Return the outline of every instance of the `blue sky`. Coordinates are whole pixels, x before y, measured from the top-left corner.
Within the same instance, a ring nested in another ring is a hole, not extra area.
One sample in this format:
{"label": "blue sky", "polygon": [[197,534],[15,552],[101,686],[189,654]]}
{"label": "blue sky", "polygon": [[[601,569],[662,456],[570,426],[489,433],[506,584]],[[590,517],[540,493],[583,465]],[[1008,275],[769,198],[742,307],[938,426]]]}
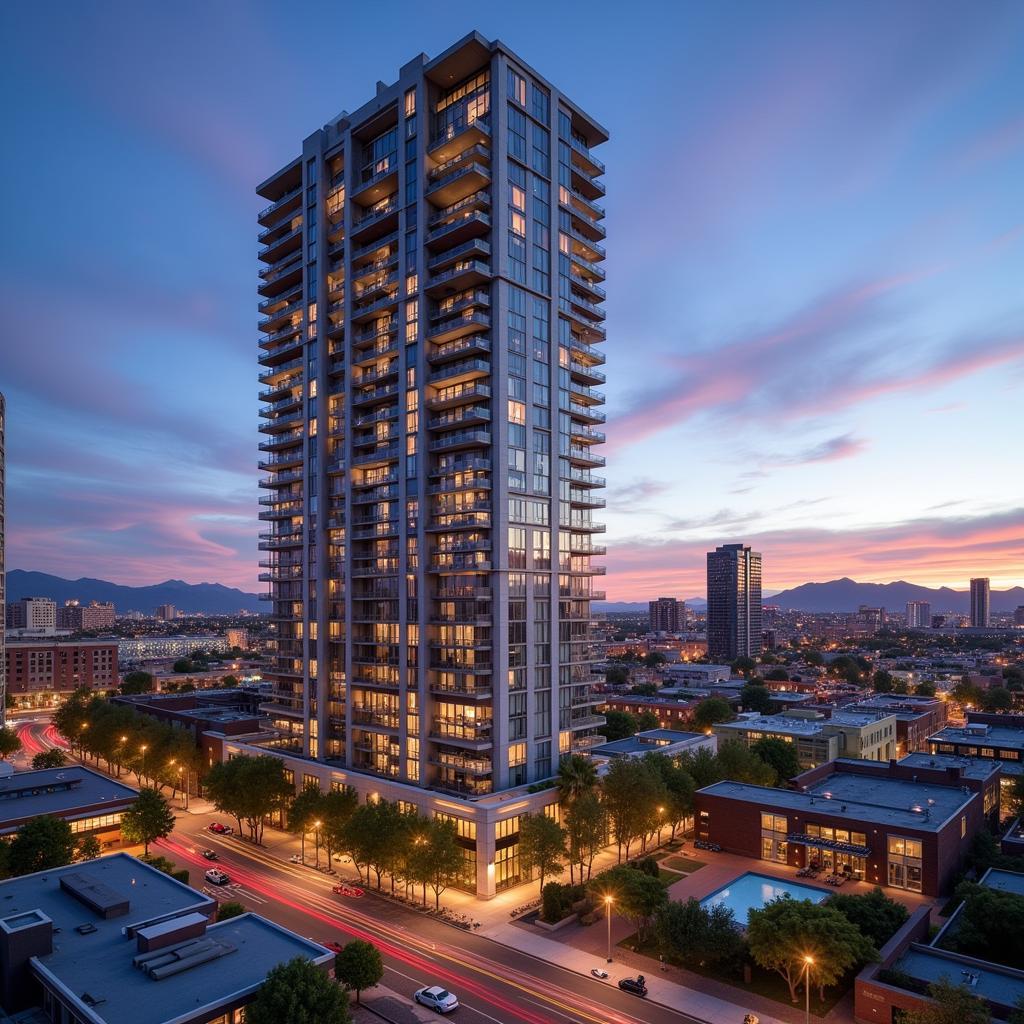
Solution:
{"label": "blue sky", "polygon": [[302,138],[341,110],[358,106],[420,50],[433,56],[472,28],[503,40],[611,129],[602,154],[608,168],[609,598],[701,593],[708,545],[743,539],[762,548],[767,587],[842,576],[963,586],[970,575],[991,575],[995,587],[1024,582],[1019,400],[1024,372],[1024,6],[1011,3],[792,3],[529,3],[484,6],[475,23],[452,7],[399,3],[6,5],[0,15],[0,83],[7,101],[6,226],[0,241],[0,281],[7,311],[0,348],[0,386],[8,397],[8,566],[142,583],[173,576],[256,587],[256,182],[297,154]]}

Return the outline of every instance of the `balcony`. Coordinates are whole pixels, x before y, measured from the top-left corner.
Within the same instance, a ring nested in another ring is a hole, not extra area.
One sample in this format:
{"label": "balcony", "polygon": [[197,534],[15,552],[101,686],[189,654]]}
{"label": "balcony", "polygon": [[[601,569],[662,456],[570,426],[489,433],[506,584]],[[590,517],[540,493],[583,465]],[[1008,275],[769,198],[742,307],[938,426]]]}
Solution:
{"label": "balcony", "polygon": [[606,259],[606,249],[596,241],[591,239],[575,228],[560,227],[561,233],[569,236],[582,250],[583,257],[590,263]]}
{"label": "balcony", "polygon": [[428,351],[428,359],[431,364],[439,364],[470,355],[485,355],[491,353],[491,339],[489,334],[476,332],[486,331],[492,325],[489,313],[468,312],[437,324],[428,333],[428,339],[435,343]]}
{"label": "balcony", "polygon": [[445,251],[431,258],[427,264],[428,270],[432,272],[439,271],[463,259],[488,258],[491,253],[490,243],[481,238],[473,238],[461,244]]}
{"label": "balcony", "polygon": [[488,264],[480,260],[462,260],[450,268],[430,276],[425,291],[432,296],[447,292],[456,292],[469,288],[487,281],[491,278],[491,268]]}
{"label": "balcony", "polygon": [[258,450],[270,452],[285,447],[300,444],[305,435],[305,430],[301,427],[297,427],[287,431],[275,433],[265,441],[260,442]]}
{"label": "balcony", "polygon": [[587,509],[597,509],[606,507],[606,500],[594,495],[591,490],[580,490],[570,489],[570,496],[569,500],[571,505],[576,508]]}
{"label": "balcony", "polygon": [[467,718],[436,718],[431,723],[430,736],[431,740],[440,741],[452,745],[478,747],[491,745],[492,725],[490,721],[478,721]]}
{"label": "balcony", "polygon": [[376,259],[385,248],[397,244],[398,238],[398,232],[394,231],[389,234],[375,239],[360,247],[355,248],[352,253],[352,262],[354,267],[367,257],[372,255]]}
{"label": "balcony", "polygon": [[257,329],[271,334],[284,325],[286,320],[302,310],[304,303],[301,297],[283,306],[270,315],[259,320]]}
{"label": "balcony", "polygon": [[397,338],[393,335],[386,334],[371,346],[363,350],[354,348],[351,363],[354,368],[361,368],[374,364],[380,359],[396,355],[399,349]]}
{"label": "balcony", "polygon": [[276,383],[262,390],[258,394],[259,401],[271,401],[277,398],[283,397],[283,393],[289,391],[293,388],[301,388],[303,381],[303,375],[301,372],[282,378]]}
{"label": "balcony", "polygon": [[585,208],[582,204],[597,210],[601,210],[600,217],[605,216],[601,208],[589,203],[584,199],[570,193],[570,198],[560,197],[560,207],[571,215],[574,229],[593,241],[600,241],[604,239],[607,233],[605,228],[591,211]]}
{"label": "balcony", "polygon": [[434,249],[458,243],[469,238],[486,235],[491,230],[491,217],[485,211],[469,210],[429,231],[426,237],[427,246]]}
{"label": "balcony", "polygon": [[394,193],[397,187],[398,161],[398,153],[391,153],[367,164],[358,173],[358,181],[352,188],[350,197],[364,205],[369,201],[375,202],[387,195]]}
{"label": "balcony", "polygon": [[428,218],[428,228],[432,229],[441,226],[467,212],[477,210],[489,210],[491,203],[491,192],[486,189],[482,189],[438,210]]}
{"label": "balcony", "polygon": [[262,271],[258,287],[259,294],[265,297],[272,297],[281,295],[302,284],[302,272],[301,251],[290,254],[288,260],[267,269],[266,276]]}
{"label": "balcony", "polygon": [[270,338],[262,338],[259,343],[261,348],[266,349],[259,355],[259,363],[264,366],[275,367],[287,362],[296,357],[302,349],[303,341],[300,335],[300,327],[295,325],[274,335]]}
{"label": "balcony", "polygon": [[442,389],[427,401],[427,406],[432,412],[447,409],[466,404],[482,399],[489,399],[492,391],[488,385],[477,382],[469,384]]}
{"label": "balcony", "polygon": [[490,139],[490,126],[487,118],[472,118],[460,117],[454,123],[446,125],[431,139],[427,151],[432,158],[444,162],[468,148],[487,144]]}
{"label": "balcony", "polygon": [[[450,554],[452,555],[431,555],[429,570],[435,573],[451,573],[458,574],[472,572],[490,572],[492,568],[490,561],[474,555]],[[480,671],[480,666],[476,665],[475,670]],[[438,666],[431,667],[445,667],[450,668],[453,666]]]}
{"label": "balcony", "polygon": [[579,164],[573,160],[571,167],[573,188],[581,194],[591,199],[597,199],[603,197],[606,192],[605,185],[599,180],[597,175],[591,173]]}
{"label": "balcony", "polygon": [[435,168],[429,175],[426,197],[437,206],[446,207],[484,188],[490,181],[490,151],[479,145],[470,148]]}
{"label": "balcony", "polygon": [[491,414],[488,408],[480,406],[463,406],[437,416],[431,417],[428,422],[428,427],[433,430],[444,430],[459,426],[478,425],[491,422]]}
{"label": "balcony", "polygon": [[399,301],[399,293],[396,285],[394,292],[385,295],[381,298],[361,305],[354,306],[351,310],[351,318],[353,323],[358,323],[379,315],[385,310],[392,311]]}
{"label": "balcony", "polygon": [[301,184],[283,195],[276,201],[263,208],[256,217],[261,225],[270,226],[289,209],[296,208],[300,205],[297,201],[303,191]]}
{"label": "balcony", "polygon": [[579,445],[570,445],[569,459],[572,464],[580,466],[591,467],[601,467],[606,465],[606,458],[593,452],[587,447]]}
{"label": "balcony", "polygon": [[475,681],[471,678],[457,678],[443,681],[435,679],[428,684],[431,692],[443,696],[454,696],[470,699],[490,699],[493,694],[493,688],[490,680]]}
{"label": "balcony", "polygon": [[367,209],[357,223],[353,224],[350,230],[350,239],[354,242],[361,239],[365,242],[372,238],[376,238],[395,230],[397,223],[399,204],[396,196],[392,196],[389,201],[381,203]]}
{"label": "balcony", "polygon": [[382,401],[393,398],[397,395],[398,389],[396,384],[391,384],[378,387],[354,392],[351,397],[351,403],[354,407]]}
{"label": "balcony", "polygon": [[589,427],[579,425],[573,421],[570,425],[570,434],[572,439],[577,442],[585,445],[605,443],[606,438],[603,432],[594,430]]}
{"label": "balcony", "polygon": [[583,487],[587,487],[602,488],[606,486],[606,481],[604,477],[596,476],[584,471],[572,469],[570,473],[570,480],[574,486]]}
{"label": "balcony", "polygon": [[438,384],[452,385],[490,376],[491,368],[489,362],[479,358],[469,358],[442,366],[430,373],[429,380],[431,384],[440,385]]}
{"label": "balcony", "polygon": [[585,253],[577,249],[570,248],[569,256],[572,265],[579,269],[583,270],[592,278],[599,281],[604,281],[606,278],[606,273],[599,263],[588,258]]}
{"label": "balcony", "polygon": [[300,446],[287,451],[280,452],[258,461],[258,470],[266,472],[273,472],[283,467],[289,468],[301,465],[304,457],[302,447]]}
{"label": "balcony", "polygon": [[373,426],[381,422],[396,420],[399,411],[397,406],[379,409],[371,413],[366,413],[354,418],[352,422],[354,427],[362,427]]}
{"label": "balcony", "polygon": [[272,264],[282,259],[285,255],[301,248],[302,233],[303,233],[301,218],[299,224],[287,233],[272,241],[259,251],[258,258],[265,263]]}
{"label": "balcony", "polygon": [[379,465],[383,465],[398,458],[399,448],[397,444],[389,444],[377,448],[370,452],[353,456],[352,465],[367,468]]}
{"label": "balcony", "polygon": [[573,399],[578,399],[584,403],[596,405],[605,404],[606,396],[601,392],[575,381],[570,381],[570,394]]}
{"label": "balcony", "polygon": [[300,530],[287,533],[274,533],[260,534],[260,540],[258,546],[259,550],[271,551],[303,546],[303,534]]}

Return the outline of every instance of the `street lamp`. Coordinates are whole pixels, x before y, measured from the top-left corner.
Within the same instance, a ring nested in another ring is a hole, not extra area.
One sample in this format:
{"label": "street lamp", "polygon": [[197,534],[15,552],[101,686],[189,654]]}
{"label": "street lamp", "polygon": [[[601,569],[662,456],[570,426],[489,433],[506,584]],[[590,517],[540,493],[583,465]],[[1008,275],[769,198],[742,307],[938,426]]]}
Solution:
{"label": "street lamp", "polygon": [[[144,778],[146,774],[145,769],[145,755],[148,748],[148,744],[142,744],[140,748],[142,756],[142,760],[141,767],[142,775]],[[141,783],[141,777],[140,780]]]}
{"label": "street lamp", "polygon": [[320,835],[320,829],[323,823],[319,820],[315,820],[313,824],[314,828],[315,846],[316,868],[319,869],[319,857]]}
{"label": "street lamp", "polygon": [[814,962],[813,956],[808,955],[804,955],[805,969],[805,995],[806,999],[805,1006],[805,1024],[810,1024],[810,1014],[809,1010],[810,996],[810,981],[809,977],[810,969]]}
{"label": "street lamp", "polygon": [[614,901],[612,895],[607,895],[604,897],[606,908],[607,932],[607,963],[612,963],[611,942],[611,908]]}
{"label": "street lamp", "polygon": [[656,809],[659,817],[658,819],[657,842],[660,847],[661,841],[661,836],[663,825],[663,818],[665,811],[665,807],[660,806]]}

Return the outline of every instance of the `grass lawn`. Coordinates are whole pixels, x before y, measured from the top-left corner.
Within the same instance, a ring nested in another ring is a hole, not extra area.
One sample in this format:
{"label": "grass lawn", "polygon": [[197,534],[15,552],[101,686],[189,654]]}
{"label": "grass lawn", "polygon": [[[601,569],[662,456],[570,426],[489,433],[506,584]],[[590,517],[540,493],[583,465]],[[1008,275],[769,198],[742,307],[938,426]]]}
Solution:
{"label": "grass lawn", "polygon": [[670,885],[684,877],[683,873],[659,866],[659,878],[666,886]]}
{"label": "grass lawn", "polygon": [[667,858],[664,862],[665,867],[673,871],[685,874],[693,872],[705,866],[707,862],[703,862],[683,855],[678,855]]}
{"label": "grass lawn", "polygon": [[[783,978],[775,972],[766,971],[751,963],[751,983],[745,983],[741,974],[719,971],[715,969],[689,965],[683,968],[693,973],[735,988],[740,991],[757,995],[791,1007],[796,1005],[802,1010],[804,1006],[804,989],[798,985],[798,1004],[793,1004],[789,996],[789,990]],[[818,1000],[818,990],[812,987],[810,1009],[812,1014],[824,1018],[852,987],[858,971],[854,970],[843,977],[835,987],[825,989],[825,1001]],[[653,962],[647,973],[653,975],[657,968],[658,950],[653,941],[649,941],[643,946],[638,945],[635,933],[620,941],[617,945],[650,957]]]}

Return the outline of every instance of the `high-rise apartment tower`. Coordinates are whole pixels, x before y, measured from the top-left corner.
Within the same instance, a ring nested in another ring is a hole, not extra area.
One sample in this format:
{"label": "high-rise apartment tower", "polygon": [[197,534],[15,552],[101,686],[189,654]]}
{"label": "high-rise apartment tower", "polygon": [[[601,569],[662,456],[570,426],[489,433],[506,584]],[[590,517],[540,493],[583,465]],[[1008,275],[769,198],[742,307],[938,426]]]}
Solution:
{"label": "high-rise apartment tower", "polygon": [[924,601],[909,601],[906,605],[906,624],[908,628],[931,628],[931,607],[930,602]]}
{"label": "high-rise apartment tower", "polygon": [[970,626],[977,628],[987,628],[990,624],[990,578],[971,578],[970,583]]}
{"label": "high-rise apartment tower", "polygon": [[721,546],[707,554],[707,619],[708,655],[710,659],[730,662],[739,657],[756,657],[762,651],[761,554],[740,543]]}
{"label": "high-rise apartment tower", "polygon": [[663,597],[649,602],[649,609],[650,631],[655,632],[663,632],[674,633],[684,631],[686,627],[685,616],[685,602],[672,598]]}
{"label": "high-rise apartment tower", "polygon": [[502,44],[472,33],[433,60],[420,54],[361,108],[342,113],[304,139],[300,154],[257,188],[269,205],[259,214],[261,411],[263,571],[277,634],[270,709],[288,748],[346,772],[347,784],[383,778],[421,789],[474,798],[552,776],[562,755],[592,747],[603,722],[590,691],[590,606],[599,532],[602,458],[604,309],[603,165],[592,149],[608,137],[596,121]]}

